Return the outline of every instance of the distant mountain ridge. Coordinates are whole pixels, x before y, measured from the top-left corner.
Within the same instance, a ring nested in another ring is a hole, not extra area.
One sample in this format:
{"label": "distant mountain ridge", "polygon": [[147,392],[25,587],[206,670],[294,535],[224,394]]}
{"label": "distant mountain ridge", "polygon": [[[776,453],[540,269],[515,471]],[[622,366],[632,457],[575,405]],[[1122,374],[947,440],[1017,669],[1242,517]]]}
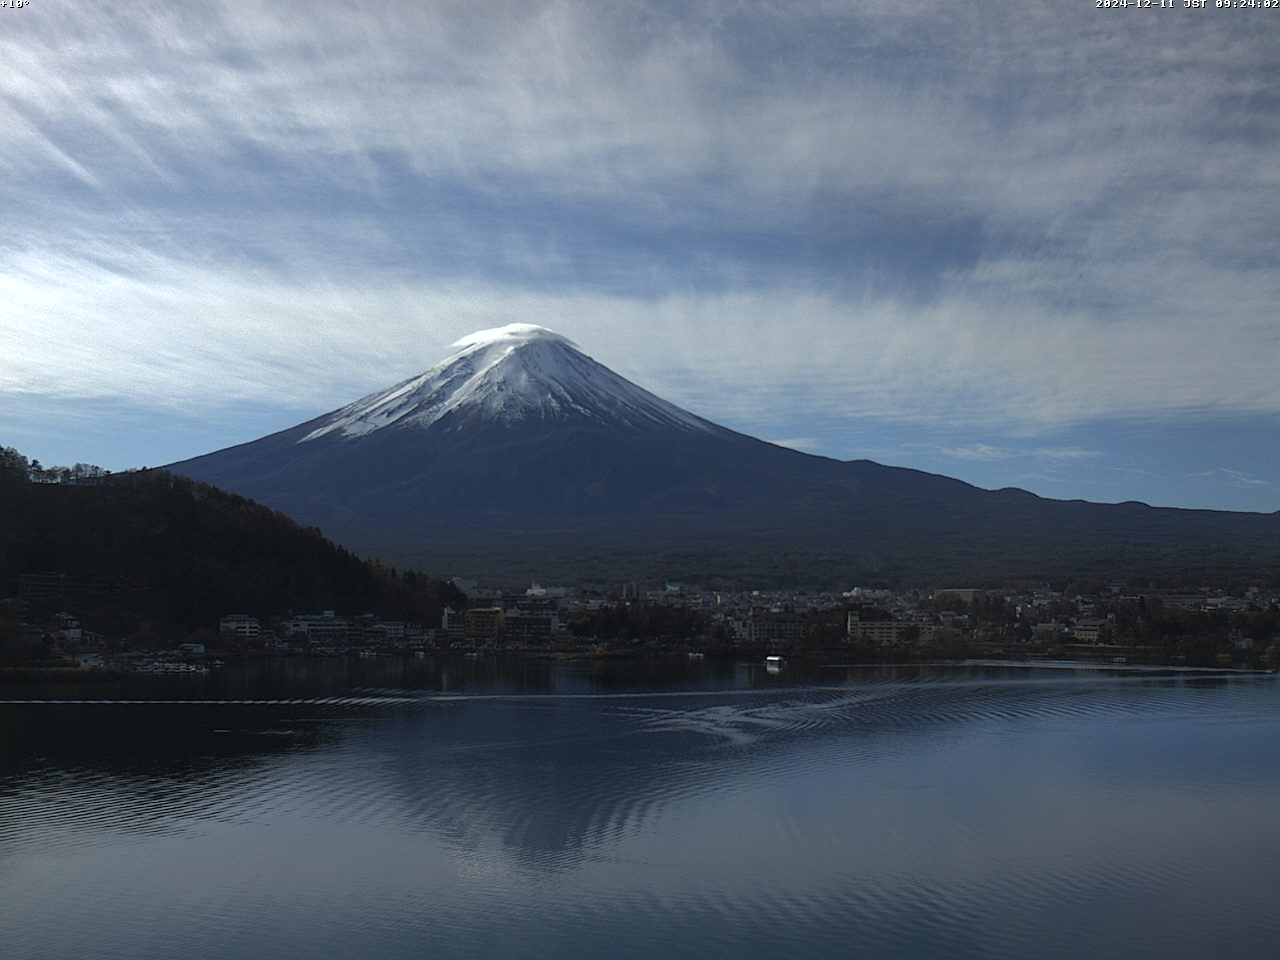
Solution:
{"label": "distant mountain ridge", "polygon": [[988,491],[945,477],[863,461],[842,462],[777,446],[721,427],[661,399],[589,358],[568,339],[536,325],[514,324],[461,339],[454,355],[419,376],[285,431],[172,465],[171,470],[259,500],[355,549],[430,567],[468,573],[589,577],[663,575],[742,582],[962,581],[1097,577],[1274,577],[1280,574],[1280,516],[1046,500],[1019,489]]}

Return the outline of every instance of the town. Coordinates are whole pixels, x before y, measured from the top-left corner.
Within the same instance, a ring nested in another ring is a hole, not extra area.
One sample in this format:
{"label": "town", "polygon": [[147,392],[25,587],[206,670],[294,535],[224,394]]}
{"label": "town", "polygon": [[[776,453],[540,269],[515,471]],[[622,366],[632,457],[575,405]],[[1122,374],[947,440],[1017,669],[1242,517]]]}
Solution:
{"label": "town", "polygon": [[0,662],[12,667],[89,671],[199,673],[230,658],[277,655],[362,657],[457,652],[565,657],[679,655],[743,657],[778,655],[874,662],[905,660],[985,658],[1075,660],[1111,663],[1266,668],[1280,665],[1280,590],[1251,587],[1231,593],[1209,587],[1180,591],[1139,589],[1123,583],[997,590],[973,588],[893,589],[856,587],[843,591],[768,590],[718,591],[676,582],[630,582],[609,588],[530,585],[522,590],[499,590],[462,577],[451,578],[458,602],[444,608],[438,623],[414,623],[366,612],[323,610],[264,617],[233,611],[181,638],[140,631],[128,637],[104,635],[76,614],[74,598],[112,588],[108,582],[80,582],[56,573],[22,574],[17,595],[0,601]]}

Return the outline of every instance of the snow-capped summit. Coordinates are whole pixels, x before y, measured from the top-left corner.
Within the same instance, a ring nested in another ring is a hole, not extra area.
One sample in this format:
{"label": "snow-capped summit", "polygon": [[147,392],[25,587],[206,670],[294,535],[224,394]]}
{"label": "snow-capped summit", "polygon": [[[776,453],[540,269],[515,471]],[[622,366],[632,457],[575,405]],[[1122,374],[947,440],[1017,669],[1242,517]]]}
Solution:
{"label": "snow-capped summit", "polygon": [[463,424],[577,420],[617,427],[641,428],[663,426],[696,431],[713,431],[719,428],[633,384],[584,354],[570,339],[544,327],[524,322],[469,334],[453,344],[457,351],[437,366],[388,389],[363,398],[323,418],[318,425],[297,442],[304,443],[326,436],[358,437],[389,428],[456,428]]}
{"label": "snow-capped summit", "polygon": [[557,341],[579,350],[578,345],[568,338],[541,325],[526,323],[511,323],[504,326],[477,331],[454,342],[452,346],[460,350],[476,347],[488,346],[497,343],[507,343],[514,344],[525,343],[535,340],[548,340]]}

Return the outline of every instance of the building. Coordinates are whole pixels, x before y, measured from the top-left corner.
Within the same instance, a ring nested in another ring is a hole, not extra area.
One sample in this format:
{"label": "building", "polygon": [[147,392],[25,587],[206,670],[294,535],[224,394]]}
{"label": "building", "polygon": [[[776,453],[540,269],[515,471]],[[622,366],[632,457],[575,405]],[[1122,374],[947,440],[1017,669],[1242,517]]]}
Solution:
{"label": "building", "polygon": [[634,580],[623,585],[621,596],[624,601],[633,601],[641,603],[647,602],[648,598],[648,589],[646,584]]}
{"label": "building", "polygon": [[514,641],[520,643],[533,643],[548,642],[561,631],[560,607],[559,600],[548,591],[538,594],[529,593],[507,600],[505,614],[505,634]]}
{"label": "building", "polygon": [[549,642],[559,629],[558,619],[554,613],[517,611],[506,614],[506,633],[514,641],[520,643],[528,643]]}
{"label": "building", "polygon": [[1056,643],[1066,638],[1068,631],[1066,624],[1058,621],[1044,621],[1032,624],[1031,628],[1033,641],[1039,643]]}
{"label": "building", "polygon": [[406,640],[408,629],[407,624],[403,621],[394,621],[380,620],[379,624],[386,639],[392,642],[400,643]]}
{"label": "building", "polygon": [[747,638],[749,643],[761,645],[788,645],[804,639],[807,635],[807,627],[801,615],[792,610],[773,609],[756,607],[752,609],[751,615],[747,625]]}
{"label": "building", "polygon": [[535,582],[525,592],[525,596],[539,598],[562,599],[568,596],[568,588],[564,587],[547,587]]}
{"label": "building", "polygon": [[1107,619],[1089,618],[1079,618],[1075,623],[1072,632],[1073,637],[1077,642],[1093,644],[1099,643],[1108,624]]}
{"label": "building", "polygon": [[442,612],[440,629],[437,636],[446,642],[461,644],[465,641],[464,615],[450,607],[446,606]]}
{"label": "building", "polygon": [[505,611],[500,607],[466,609],[464,615],[464,633],[467,639],[495,639],[505,635],[506,623]]}
{"label": "building", "polygon": [[932,639],[935,628],[931,625],[898,620],[876,621],[862,621],[856,612],[849,612],[847,626],[847,634],[851,640],[882,646],[894,646]]}
{"label": "building", "polygon": [[69,643],[78,644],[83,642],[82,630],[79,619],[73,615],[65,612],[58,612],[53,619],[57,630]]}
{"label": "building", "polygon": [[323,646],[343,645],[350,640],[353,632],[358,633],[347,619],[337,617],[334,610],[324,610],[321,615],[309,615],[297,616],[284,621],[282,625],[287,635],[291,637],[305,637],[310,643]]}
{"label": "building", "polygon": [[222,637],[227,639],[248,640],[257,639],[261,633],[259,620],[255,617],[243,614],[232,614],[222,617],[219,624],[219,632]]}

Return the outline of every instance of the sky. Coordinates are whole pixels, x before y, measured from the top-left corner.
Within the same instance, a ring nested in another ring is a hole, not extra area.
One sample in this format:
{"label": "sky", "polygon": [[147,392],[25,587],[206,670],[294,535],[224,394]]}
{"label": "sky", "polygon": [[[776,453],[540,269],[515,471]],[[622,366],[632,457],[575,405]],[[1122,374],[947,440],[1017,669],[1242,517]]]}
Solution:
{"label": "sky", "polygon": [[746,433],[838,459],[867,458],[1054,497],[1264,511],[1280,506],[1280,8],[1096,8],[1095,0],[780,2],[397,2],[363,4],[36,0],[0,15],[0,441],[48,464],[95,463],[114,469],[167,463],[278,431],[429,368],[468,332],[519,321],[559,330],[617,372],[696,413]]}

